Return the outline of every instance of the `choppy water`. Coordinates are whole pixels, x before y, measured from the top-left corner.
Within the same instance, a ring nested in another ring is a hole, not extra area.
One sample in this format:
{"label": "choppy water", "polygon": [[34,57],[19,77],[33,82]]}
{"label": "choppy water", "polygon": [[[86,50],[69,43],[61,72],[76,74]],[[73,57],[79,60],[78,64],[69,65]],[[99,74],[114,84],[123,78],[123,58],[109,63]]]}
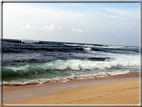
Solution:
{"label": "choppy water", "polygon": [[94,44],[67,43],[55,42],[41,41],[23,40],[3,39],[2,48],[3,60],[2,58],[3,73],[2,71],[3,80],[3,84],[6,85],[19,85],[34,84],[38,84],[54,82],[66,82],[76,78],[80,79],[89,78],[96,78],[109,75],[125,74],[126,73],[139,70],[140,62],[139,47],[127,46],[116,46],[112,45]]}

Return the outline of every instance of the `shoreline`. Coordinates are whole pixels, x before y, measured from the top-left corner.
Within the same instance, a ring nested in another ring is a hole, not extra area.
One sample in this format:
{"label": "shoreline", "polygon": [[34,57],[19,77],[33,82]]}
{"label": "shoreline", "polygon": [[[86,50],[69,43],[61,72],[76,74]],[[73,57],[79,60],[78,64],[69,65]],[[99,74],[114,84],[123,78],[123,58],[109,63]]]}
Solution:
{"label": "shoreline", "polygon": [[26,100],[27,99],[41,96],[46,95],[52,94],[60,92],[71,89],[88,86],[101,84],[105,84],[112,83],[120,81],[135,80],[140,79],[139,76],[139,72],[129,72],[131,73],[121,75],[117,75],[105,77],[97,79],[89,79],[77,80],[73,80],[68,82],[62,83],[45,84],[37,85],[20,86],[13,86],[5,88],[3,88],[3,103],[8,103],[22,100]]}
{"label": "shoreline", "polygon": [[125,81],[122,81],[110,83],[104,84],[94,85],[90,86],[82,87],[71,89],[56,93],[37,97],[31,98],[24,100],[8,103],[11,104],[34,104],[72,104],[99,104],[121,104],[119,105],[126,104],[130,104],[137,105],[137,107],[140,103],[139,80],[129,80]]}

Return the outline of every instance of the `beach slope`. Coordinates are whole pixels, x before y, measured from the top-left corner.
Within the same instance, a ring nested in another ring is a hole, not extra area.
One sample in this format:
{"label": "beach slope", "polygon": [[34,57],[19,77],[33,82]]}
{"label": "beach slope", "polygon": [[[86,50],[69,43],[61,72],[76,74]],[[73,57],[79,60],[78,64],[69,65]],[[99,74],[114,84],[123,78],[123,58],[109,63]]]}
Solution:
{"label": "beach slope", "polygon": [[139,104],[139,81],[141,80],[137,79],[139,80],[132,80],[115,82],[102,84],[89,86],[82,87],[71,89],[56,93],[42,96],[32,98],[24,100],[8,103],[9,104]]}

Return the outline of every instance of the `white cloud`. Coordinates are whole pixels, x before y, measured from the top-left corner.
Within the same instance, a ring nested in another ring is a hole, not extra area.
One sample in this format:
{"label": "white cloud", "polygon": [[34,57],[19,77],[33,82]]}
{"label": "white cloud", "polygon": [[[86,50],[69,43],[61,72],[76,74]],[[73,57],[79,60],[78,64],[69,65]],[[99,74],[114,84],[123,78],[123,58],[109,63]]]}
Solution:
{"label": "white cloud", "polygon": [[77,29],[71,28],[73,32],[74,31],[77,32]]}
{"label": "white cloud", "polygon": [[119,34],[117,34],[117,37],[119,37]]}
{"label": "white cloud", "polygon": [[49,27],[47,26],[43,26],[46,28],[44,29],[49,29]]}
{"label": "white cloud", "polygon": [[45,28],[51,31],[54,30],[62,30],[63,28],[52,24],[49,26],[44,26]]}
{"label": "white cloud", "polygon": [[34,30],[47,30],[51,31],[56,30],[62,30],[64,28],[51,24],[50,26],[46,26],[40,27],[31,25],[27,23],[26,26],[26,28]]}
{"label": "white cloud", "polygon": [[39,30],[43,30],[45,28],[41,27],[36,28]]}
{"label": "white cloud", "polygon": [[29,30],[30,26],[27,22],[26,26]]}
{"label": "white cloud", "polygon": [[62,27],[58,27],[58,30],[62,30]]}
{"label": "white cloud", "polygon": [[28,24],[26,24],[26,28],[34,30],[43,30],[45,28],[43,27],[39,27]]}
{"label": "white cloud", "polygon": [[16,26],[20,25],[19,24],[18,21],[15,25]]}
{"label": "white cloud", "polygon": [[58,26],[56,26],[52,24],[51,24],[49,28],[51,30],[58,28],[56,27]]}
{"label": "white cloud", "polygon": [[43,27],[31,26],[31,29],[34,30],[43,30],[45,28]]}
{"label": "white cloud", "polygon": [[35,26],[31,26],[32,29],[37,30],[37,27]]}
{"label": "white cloud", "polygon": [[71,27],[72,31],[77,32],[89,32],[89,30],[85,31],[81,29],[76,29],[72,27],[72,29]]}

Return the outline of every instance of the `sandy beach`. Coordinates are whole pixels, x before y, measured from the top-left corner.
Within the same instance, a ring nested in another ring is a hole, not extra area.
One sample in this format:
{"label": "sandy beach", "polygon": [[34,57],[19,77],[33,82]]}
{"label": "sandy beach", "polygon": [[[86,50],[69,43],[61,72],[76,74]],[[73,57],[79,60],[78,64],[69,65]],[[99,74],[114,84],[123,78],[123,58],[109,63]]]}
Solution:
{"label": "sandy beach", "polygon": [[139,80],[128,80],[130,81],[126,81],[120,82],[110,83],[98,85],[89,86],[72,89],[57,93],[49,95],[42,96],[33,98],[20,101],[9,103],[12,104],[139,104]]}
{"label": "sandy beach", "polygon": [[[140,81],[138,77],[139,77],[139,73],[137,72],[132,72],[127,74],[121,75],[111,76],[103,78],[97,79],[79,80],[75,80],[65,83],[49,84],[37,85],[33,86],[9,87],[3,89],[3,100],[5,105],[14,104],[139,104],[140,96],[139,87],[139,83]],[[17,97],[20,96],[22,97]]]}

